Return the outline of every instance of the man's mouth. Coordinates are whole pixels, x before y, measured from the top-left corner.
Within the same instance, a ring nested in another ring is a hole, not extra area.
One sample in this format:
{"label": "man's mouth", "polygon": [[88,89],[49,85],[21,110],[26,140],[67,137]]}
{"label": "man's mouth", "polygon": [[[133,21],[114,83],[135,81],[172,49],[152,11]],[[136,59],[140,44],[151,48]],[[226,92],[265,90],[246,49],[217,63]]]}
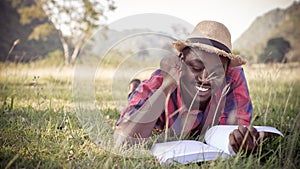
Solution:
{"label": "man's mouth", "polygon": [[196,89],[200,91],[201,92],[205,92],[209,90],[210,88],[210,86],[208,85],[198,85],[200,86],[196,86]]}
{"label": "man's mouth", "polygon": [[197,89],[201,92],[205,92],[209,90],[210,89],[206,88],[199,86],[201,87],[196,86]]}

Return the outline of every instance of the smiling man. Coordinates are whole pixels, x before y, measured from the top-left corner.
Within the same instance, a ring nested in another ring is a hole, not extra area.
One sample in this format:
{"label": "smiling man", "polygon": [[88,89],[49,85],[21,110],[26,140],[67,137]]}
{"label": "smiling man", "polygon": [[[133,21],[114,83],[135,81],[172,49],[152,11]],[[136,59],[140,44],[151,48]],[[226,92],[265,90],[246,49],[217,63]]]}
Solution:
{"label": "smiling man", "polygon": [[252,106],[244,73],[241,67],[245,62],[241,57],[231,53],[231,37],[229,31],[223,24],[213,21],[201,21],[194,29],[186,41],[175,41],[173,44],[180,54],[176,56],[165,57],[161,62],[160,69],[154,72],[149,79],[142,81],[140,85],[130,94],[127,106],[122,113],[115,130],[115,142],[120,143],[126,142],[133,144],[150,137],[153,130],[160,131],[167,131],[176,135],[185,136],[192,138],[196,138],[212,125],[218,124],[223,125],[236,124],[240,125],[238,129],[233,131],[228,138],[233,149],[236,152],[241,148],[248,151],[253,151],[257,145],[258,133],[250,124],[252,113]]}

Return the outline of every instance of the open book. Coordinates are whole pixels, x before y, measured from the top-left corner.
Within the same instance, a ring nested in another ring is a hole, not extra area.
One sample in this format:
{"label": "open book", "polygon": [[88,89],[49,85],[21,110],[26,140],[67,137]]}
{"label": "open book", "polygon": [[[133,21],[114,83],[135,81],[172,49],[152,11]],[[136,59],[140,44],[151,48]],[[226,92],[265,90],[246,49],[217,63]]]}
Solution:
{"label": "open book", "polygon": [[[162,143],[157,143],[153,146],[152,151],[153,155],[162,163],[168,163],[177,162],[185,164],[192,162],[197,162],[213,160],[217,159],[218,157],[225,158],[235,154],[231,147],[229,143],[229,135],[233,130],[239,127],[236,125],[219,125],[211,128],[206,132],[204,137],[206,144],[199,141],[191,140],[184,140],[174,141]],[[254,126],[258,132],[269,132],[277,134],[283,136],[283,134],[274,127],[264,126]]]}

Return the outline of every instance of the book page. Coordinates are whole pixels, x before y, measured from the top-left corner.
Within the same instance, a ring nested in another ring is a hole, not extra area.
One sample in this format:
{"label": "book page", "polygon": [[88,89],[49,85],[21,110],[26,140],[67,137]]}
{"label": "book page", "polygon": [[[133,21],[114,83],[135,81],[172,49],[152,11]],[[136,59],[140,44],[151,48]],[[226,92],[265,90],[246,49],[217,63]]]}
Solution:
{"label": "book page", "polygon": [[284,136],[280,131],[273,127],[267,126],[254,126],[255,129],[259,132],[268,132],[277,134],[283,137]]}
{"label": "book page", "polygon": [[155,157],[162,163],[169,163],[178,162],[184,164],[186,164],[192,162],[196,162],[212,160],[217,159],[220,155],[220,157],[224,158],[229,156],[229,154],[226,154],[221,150],[198,141],[190,140],[178,140],[180,141],[176,141],[161,143],[156,143],[152,149],[152,152]]}
{"label": "book page", "polygon": [[[205,140],[207,144],[223,150],[224,150],[225,153],[231,154],[235,154],[232,149],[229,142],[229,134],[234,130],[238,128],[238,125],[216,125],[218,126],[214,126],[208,130],[205,134]],[[283,136],[283,134],[275,128],[274,127],[266,126],[252,126],[259,132],[263,132],[261,131],[268,132],[269,132],[277,134]]]}

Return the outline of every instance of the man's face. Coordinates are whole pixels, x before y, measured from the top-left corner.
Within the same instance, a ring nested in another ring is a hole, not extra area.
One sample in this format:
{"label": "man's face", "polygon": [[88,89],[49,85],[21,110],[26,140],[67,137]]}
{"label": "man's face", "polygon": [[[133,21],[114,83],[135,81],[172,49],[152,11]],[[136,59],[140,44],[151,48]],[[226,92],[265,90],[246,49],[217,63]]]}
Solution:
{"label": "man's face", "polygon": [[[211,85],[211,81],[212,75],[209,75],[209,71],[208,70],[201,60],[205,59],[205,62],[207,66],[213,66],[218,64],[215,62],[220,62],[221,60],[222,65],[220,64],[218,66],[223,66],[224,70],[224,72],[226,72],[228,63],[228,59],[224,57],[219,57],[218,55],[206,52],[199,50],[194,50],[190,48],[185,48],[183,51],[183,59],[185,66],[185,68],[183,68],[183,76],[185,77],[181,77],[183,82],[186,83],[186,86],[197,88],[198,92],[198,97],[196,97],[196,101],[200,102],[200,106],[207,103],[209,100],[211,96],[212,89]],[[220,60],[217,59],[219,58]]]}

